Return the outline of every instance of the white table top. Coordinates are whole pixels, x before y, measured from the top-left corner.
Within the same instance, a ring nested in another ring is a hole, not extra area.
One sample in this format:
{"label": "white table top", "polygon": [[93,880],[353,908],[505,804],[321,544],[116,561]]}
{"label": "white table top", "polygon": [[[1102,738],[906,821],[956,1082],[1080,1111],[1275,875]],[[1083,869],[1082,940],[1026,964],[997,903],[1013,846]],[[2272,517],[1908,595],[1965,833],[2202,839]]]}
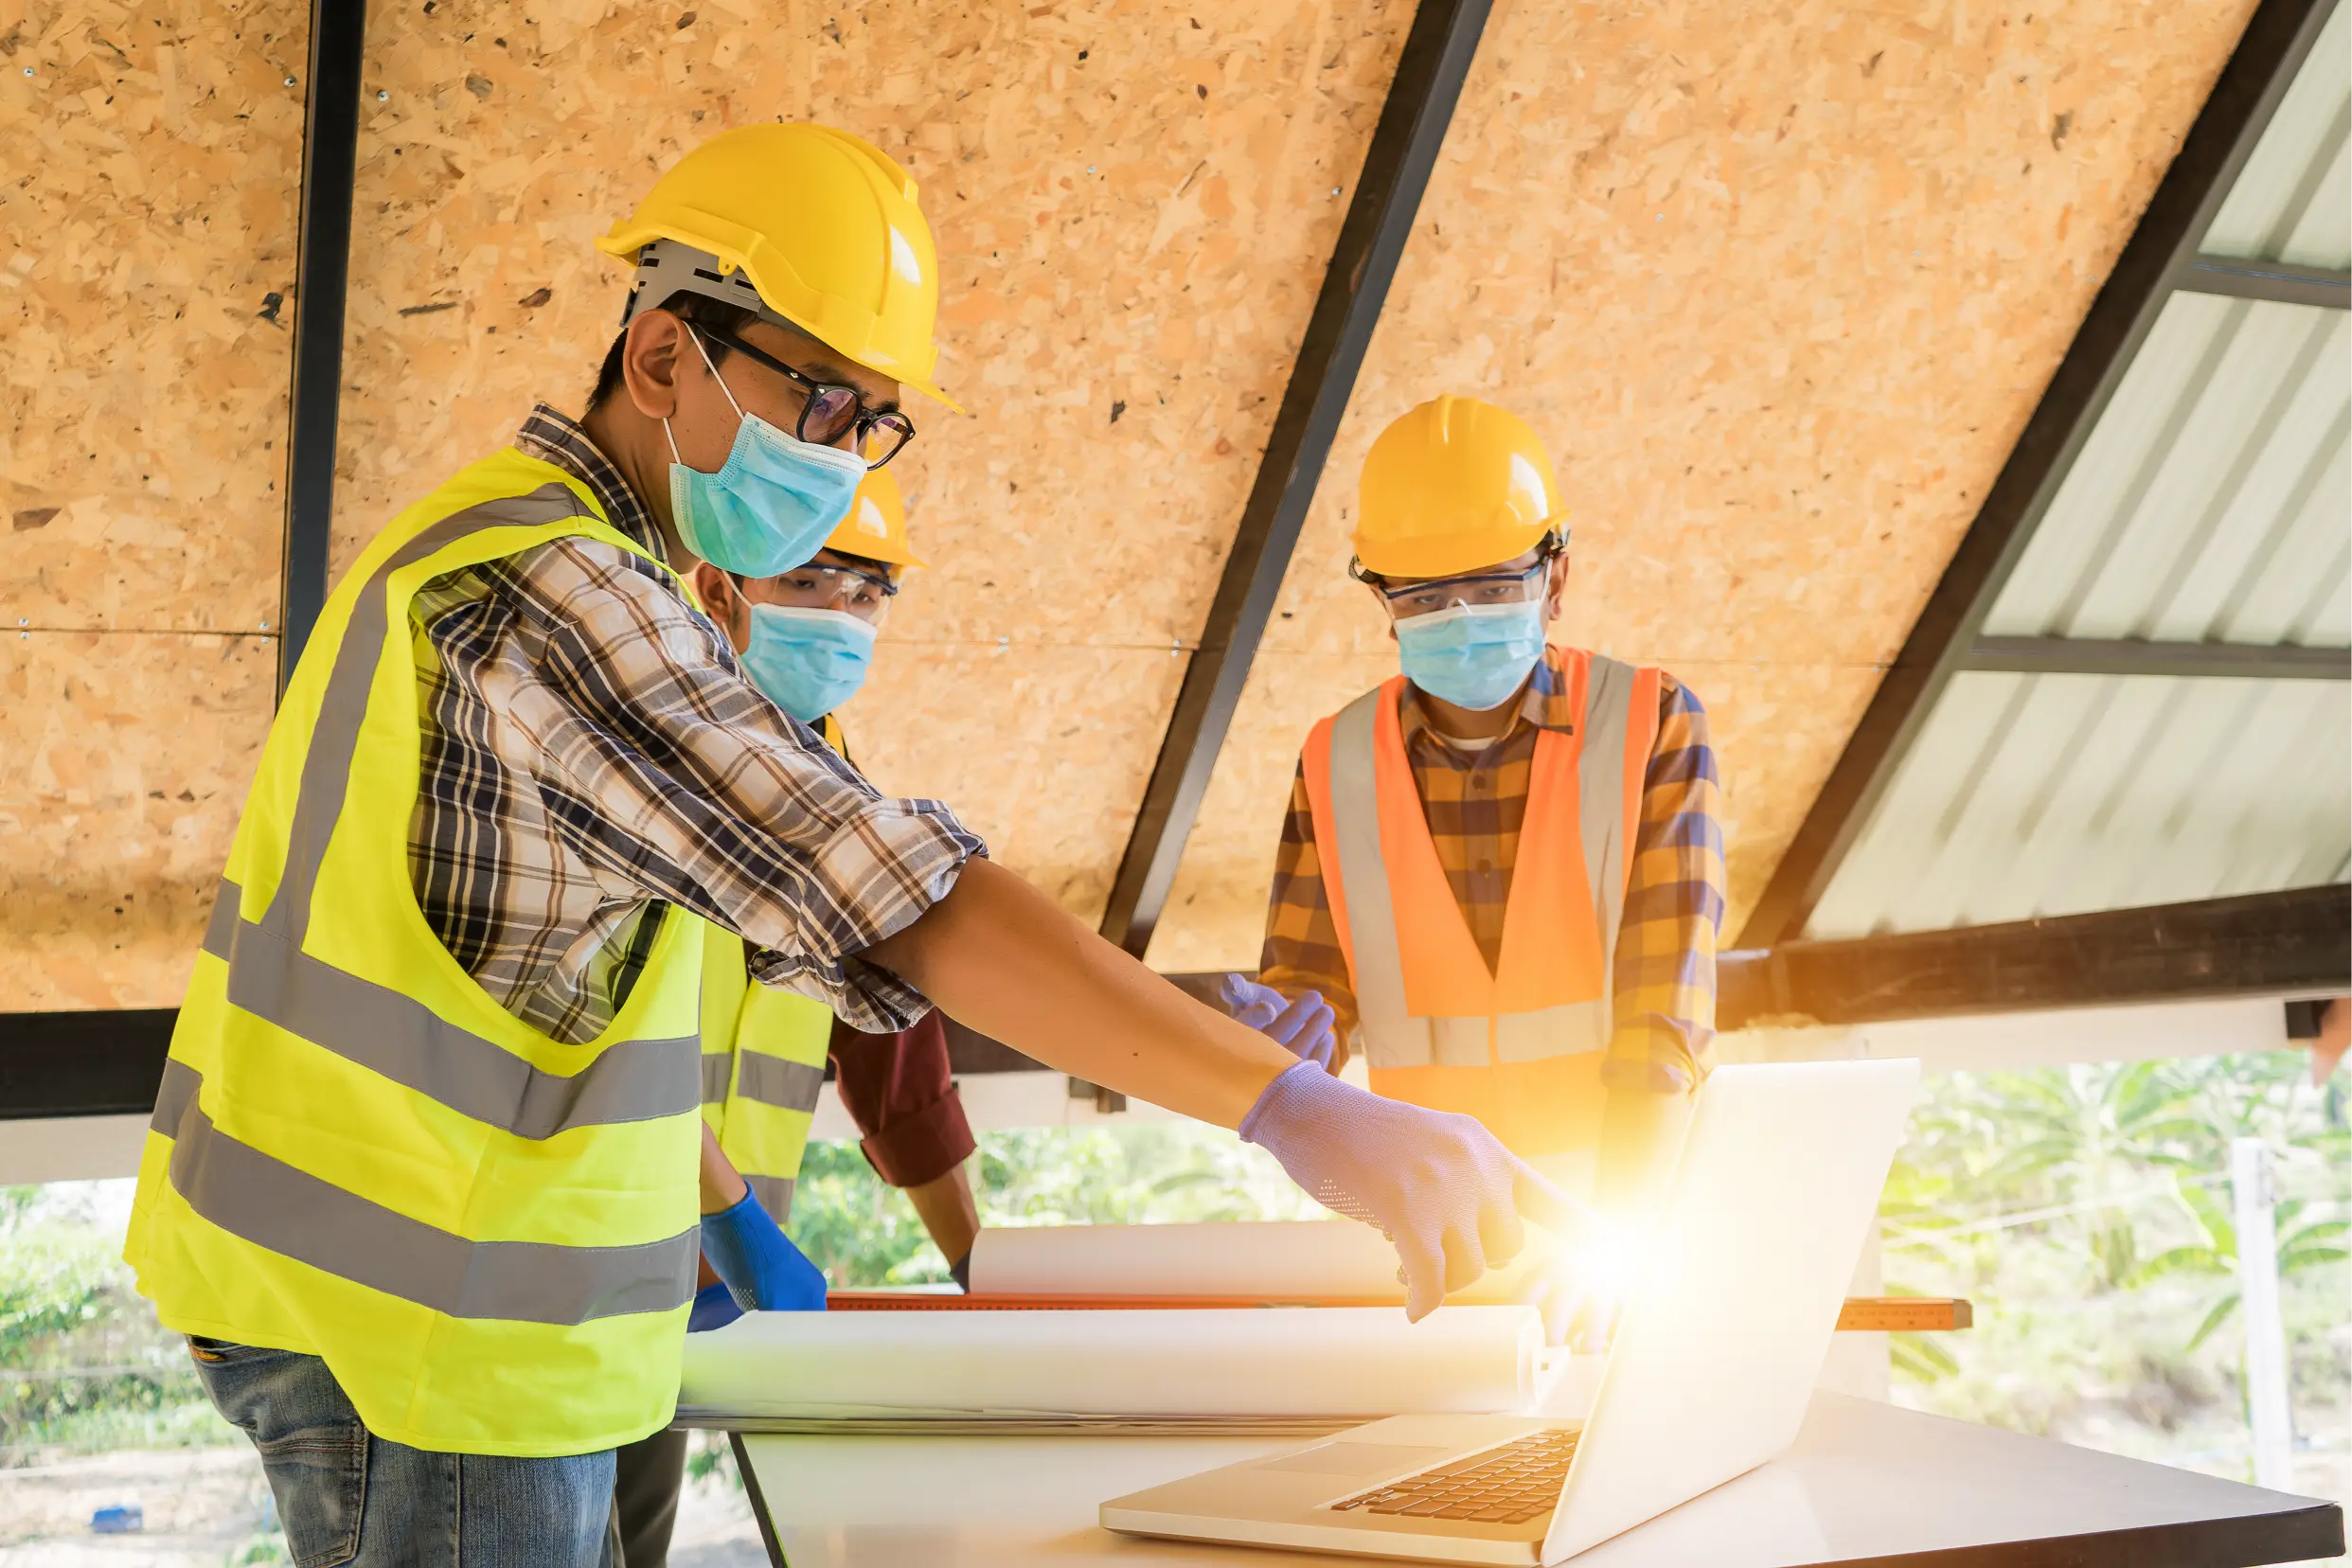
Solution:
{"label": "white table top", "polygon": [[[1908,1568],[1925,1568],[1913,1554],[1967,1551],[1967,1568],[2227,1568],[2332,1556],[2343,1549],[2343,1517],[2336,1506],[1837,1395],[1821,1394],[1791,1453],[1576,1559],[1578,1568],[1793,1568],[1905,1559]],[[1289,1445],[1261,1438],[748,1436],[739,1439],[756,1511],[764,1506],[790,1568],[1025,1568],[1029,1564],[1216,1565],[1220,1568],[1322,1568],[1332,1557],[1127,1539],[1098,1528],[1096,1505],[1117,1495]]]}

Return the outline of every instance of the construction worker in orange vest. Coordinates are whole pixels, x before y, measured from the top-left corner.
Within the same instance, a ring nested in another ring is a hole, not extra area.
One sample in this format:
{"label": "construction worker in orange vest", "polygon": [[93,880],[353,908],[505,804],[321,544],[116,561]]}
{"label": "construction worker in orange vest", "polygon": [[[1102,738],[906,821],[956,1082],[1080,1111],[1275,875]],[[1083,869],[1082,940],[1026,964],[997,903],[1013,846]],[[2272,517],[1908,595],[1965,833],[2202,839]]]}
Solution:
{"label": "construction worker in orange vest", "polygon": [[1365,584],[1399,648],[1401,672],[1312,728],[1300,758],[1273,886],[1259,980],[1226,982],[1227,1007],[1254,1026],[1327,1006],[1338,1036],[1361,1043],[1375,1092],[1425,1107],[1469,1113],[1570,1191],[1596,1190],[1601,1212],[1628,1210],[1651,1187],[1677,1146],[1692,1092],[1711,1060],[1716,945],[1724,895],[1717,780],[1700,701],[1669,674],[1548,639],[1568,576],[1566,515],[1547,452],[1524,420],[1486,401],[1444,396],[1405,413],[1375,441],[1363,471],[1352,574]]}

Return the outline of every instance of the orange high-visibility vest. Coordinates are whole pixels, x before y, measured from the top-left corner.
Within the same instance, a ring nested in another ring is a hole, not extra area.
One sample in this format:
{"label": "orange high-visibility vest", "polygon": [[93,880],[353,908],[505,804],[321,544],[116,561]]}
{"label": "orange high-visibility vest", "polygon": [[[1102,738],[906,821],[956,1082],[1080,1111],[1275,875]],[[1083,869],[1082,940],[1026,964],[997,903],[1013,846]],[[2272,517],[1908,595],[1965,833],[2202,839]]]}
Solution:
{"label": "orange high-visibility vest", "polygon": [[1434,843],[1403,742],[1399,711],[1406,680],[1398,675],[1312,729],[1302,757],[1324,884],[1354,989],[1373,1090],[1416,1104],[1473,1114],[1523,1156],[1589,1149],[1596,1143],[1601,1101],[1600,1066],[1612,1031],[1612,973],[1646,771],[1657,733],[1660,673],[1576,649],[1557,648],[1571,702],[1571,733],[1541,732],[1506,912],[1499,965],[1490,971],[1459,908]]}

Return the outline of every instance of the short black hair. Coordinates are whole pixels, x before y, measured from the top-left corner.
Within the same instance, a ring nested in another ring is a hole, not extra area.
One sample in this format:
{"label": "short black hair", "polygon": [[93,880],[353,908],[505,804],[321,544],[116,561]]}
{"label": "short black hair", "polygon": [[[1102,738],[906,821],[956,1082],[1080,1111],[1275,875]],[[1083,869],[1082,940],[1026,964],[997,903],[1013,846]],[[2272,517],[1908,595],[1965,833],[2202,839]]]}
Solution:
{"label": "short black hair", "polygon": [[[703,294],[682,292],[672,294],[660,306],[688,323],[738,337],[763,318],[756,312]],[[613,341],[603,360],[586,406],[591,414],[602,406],[621,388],[623,361],[627,330],[625,326]],[[728,351],[722,343],[707,342],[714,365],[722,362]]]}

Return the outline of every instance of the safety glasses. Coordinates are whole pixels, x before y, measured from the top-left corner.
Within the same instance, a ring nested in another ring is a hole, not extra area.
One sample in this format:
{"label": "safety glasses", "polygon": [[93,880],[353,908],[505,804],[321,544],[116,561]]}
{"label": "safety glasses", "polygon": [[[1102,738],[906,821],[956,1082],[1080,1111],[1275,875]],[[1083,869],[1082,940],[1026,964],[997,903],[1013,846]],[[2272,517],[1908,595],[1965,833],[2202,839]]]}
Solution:
{"label": "safety glasses", "polygon": [[840,610],[871,623],[879,623],[886,613],[890,599],[898,595],[900,587],[887,577],[854,567],[811,563],[768,579],[767,602],[801,608]]}
{"label": "safety glasses", "polygon": [[1401,621],[1461,605],[1476,606],[1523,603],[1540,599],[1545,591],[1547,567],[1558,550],[1547,540],[1532,564],[1517,571],[1505,569],[1392,584],[1385,577],[1363,570],[1360,563],[1351,563],[1350,574],[1381,593],[1393,619]]}
{"label": "safety glasses", "polygon": [[884,466],[916,435],[914,424],[904,413],[895,410],[877,412],[866,409],[857,387],[819,382],[735,336],[699,323],[692,329],[703,336],[782,376],[804,391],[805,401],[794,433],[801,441],[823,445],[836,445],[854,429],[856,440],[854,449],[864,455],[869,471]]}

